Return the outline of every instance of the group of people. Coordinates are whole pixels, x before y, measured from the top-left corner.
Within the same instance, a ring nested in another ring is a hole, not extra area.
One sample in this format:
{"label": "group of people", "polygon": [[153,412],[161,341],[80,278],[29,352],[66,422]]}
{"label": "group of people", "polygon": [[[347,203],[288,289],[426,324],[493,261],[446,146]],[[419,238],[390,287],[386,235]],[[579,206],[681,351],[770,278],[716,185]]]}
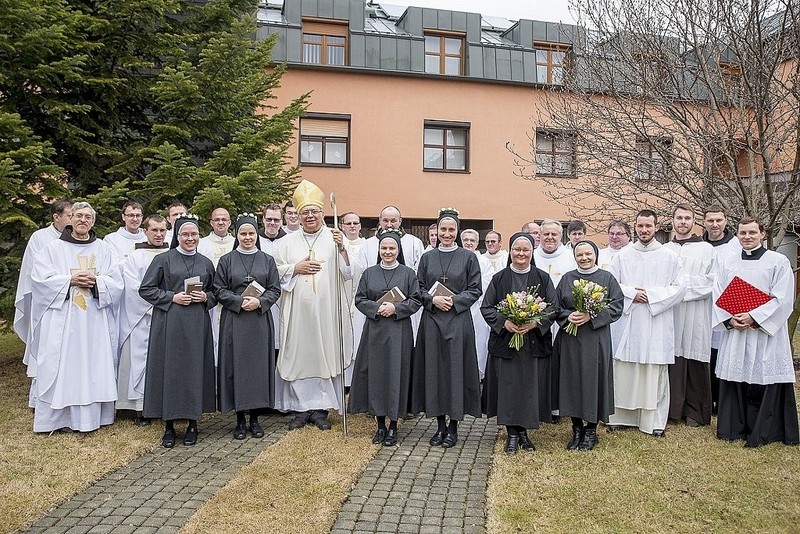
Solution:
{"label": "group of people", "polygon": [[[527,431],[563,416],[573,420],[567,449],[592,450],[598,442],[598,422],[612,432],[632,426],[655,436],[664,436],[669,418],[691,426],[709,425],[716,409],[718,437],[757,446],[772,442],[799,443],[788,321],[794,297],[794,278],[787,258],[764,247],[765,232],[758,220],[742,219],[731,234],[723,208],[711,205],[703,214],[704,235],[693,234],[697,216],[691,205],[677,204],[672,215],[673,239],[663,245],[654,238],[659,227],[656,213],[643,209],[635,218],[635,242],[629,224],[616,219],[608,225],[608,248],[598,249],[579,220],[565,226],[554,220],[527,223],[503,246],[501,233],[490,231],[484,237],[486,253],[479,253],[480,233],[462,226],[457,209],[443,207],[429,233],[429,245],[403,230],[401,212],[393,205],[382,209],[376,234],[365,239],[357,213],[347,212],[339,217],[340,229],[324,225],[325,196],[318,187],[304,179],[288,203],[264,206],[260,218],[244,212],[233,221],[225,208],[212,211],[210,235],[201,237],[199,221],[179,201],[167,207],[167,218],[154,214],[143,220],[142,206],[130,201],[122,208],[122,228],[100,240],[92,231],[96,214],[87,202],[54,202],[52,225],[33,234],[24,255],[17,293],[14,328],[24,341],[35,432],[90,431],[114,421],[115,409],[134,411],[137,425],[164,420],[163,447],[173,447],[178,439],[173,421],[188,420],[182,443],[196,444],[200,415],[217,410],[236,413],[235,439],[264,436],[258,417],[270,409],[292,414],[290,430],[309,425],[330,430],[329,409],[375,416],[374,444],[397,445],[399,419],[421,412],[438,420],[430,445],[451,448],[459,441],[458,425],[466,415],[495,417],[507,429],[506,453],[536,449]],[[516,322],[502,313],[499,305],[521,290],[546,303],[547,312],[535,321]],[[592,281],[605,295],[599,310],[584,310],[573,288]],[[717,305],[732,298],[739,308]],[[753,303],[753,290],[764,298]]]}

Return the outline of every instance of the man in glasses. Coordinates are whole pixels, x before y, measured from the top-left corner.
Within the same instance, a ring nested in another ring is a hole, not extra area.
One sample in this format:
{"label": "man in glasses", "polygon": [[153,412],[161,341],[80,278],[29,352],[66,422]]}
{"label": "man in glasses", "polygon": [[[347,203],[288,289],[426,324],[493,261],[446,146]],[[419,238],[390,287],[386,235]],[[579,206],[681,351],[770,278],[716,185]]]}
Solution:
{"label": "man in glasses", "polygon": [[228,210],[221,208],[217,208],[212,211],[210,222],[213,231],[199,240],[198,251],[210,259],[216,268],[220,258],[225,254],[231,252],[235,239],[229,232],[231,224],[231,219]]}
{"label": "man in glasses", "polygon": [[598,260],[598,265],[601,269],[608,270],[611,263],[612,258],[624,248],[630,244],[631,240],[631,233],[630,226],[626,222],[619,220],[612,220],[609,224],[607,229],[608,239],[608,246],[599,251]]}
{"label": "man in glasses", "polygon": [[65,428],[88,433],[114,421],[114,402],[117,397],[115,364],[117,348],[116,326],[113,305],[120,300],[123,290],[122,273],[117,255],[108,244],[97,238],[93,230],[96,212],[87,202],[77,202],[72,207],[72,220],[58,239],[50,243],[35,257],[32,274],[32,331],[29,338],[31,351],[28,374],[37,377],[33,396],[35,408],[33,426],[34,432],[50,432]]}
{"label": "man in glasses", "polygon": [[104,237],[103,241],[107,243],[120,257],[120,261],[124,261],[130,253],[134,250],[137,243],[145,242],[147,238],[141,227],[143,219],[143,211],[140,203],[132,201],[124,203],[121,213],[121,218],[124,224],[116,231]]}
{"label": "man in glasses", "polygon": [[289,424],[290,431],[311,423],[321,430],[327,430],[332,427],[328,417],[328,409],[345,409],[341,404],[342,380],[343,371],[340,359],[340,342],[345,351],[345,368],[352,358],[352,330],[346,308],[344,283],[352,277],[351,263],[342,232],[325,226],[323,208],[326,203],[325,193],[312,183],[303,179],[294,192],[293,205],[297,207],[301,228],[278,241],[274,256],[281,279],[282,294],[280,301],[281,310],[280,333],[282,344],[277,363],[275,390],[275,409],[292,412],[295,417]]}
{"label": "man in glasses", "polygon": [[487,262],[492,276],[507,266],[508,260],[508,251],[502,250],[501,234],[493,230],[487,233],[485,239],[486,251],[482,256]]}

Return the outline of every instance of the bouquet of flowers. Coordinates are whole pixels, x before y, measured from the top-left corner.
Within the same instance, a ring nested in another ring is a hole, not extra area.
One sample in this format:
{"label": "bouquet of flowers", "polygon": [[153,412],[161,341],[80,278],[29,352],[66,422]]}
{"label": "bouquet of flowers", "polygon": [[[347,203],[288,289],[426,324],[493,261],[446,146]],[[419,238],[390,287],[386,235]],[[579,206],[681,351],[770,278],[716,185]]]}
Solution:
{"label": "bouquet of flowers", "polygon": [[[588,313],[591,318],[595,318],[597,314],[604,310],[608,307],[608,292],[607,288],[596,283],[585,279],[579,279],[574,281],[571,289],[576,308],[576,311]],[[565,331],[573,336],[577,335],[578,325],[570,323],[566,326]]]}
{"label": "bouquet of flowers", "polygon": [[[514,292],[507,295],[505,299],[496,305],[497,309],[502,316],[518,326],[540,321],[552,313],[546,309],[551,305],[537,295],[538,289],[538,285],[519,292]],[[508,347],[519,351],[524,343],[525,339],[522,334],[514,333]]]}

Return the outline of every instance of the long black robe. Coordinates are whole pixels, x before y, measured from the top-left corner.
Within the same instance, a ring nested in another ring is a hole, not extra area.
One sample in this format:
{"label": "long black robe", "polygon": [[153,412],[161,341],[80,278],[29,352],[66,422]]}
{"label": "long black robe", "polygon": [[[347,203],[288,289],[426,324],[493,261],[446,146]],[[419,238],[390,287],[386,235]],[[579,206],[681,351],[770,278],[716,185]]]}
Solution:
{"label": "long black robe", "polygon": [[[618,283],[610,272],[600,269],[590,274],[582,274],[574,270],[563,275],[556,290],[559,309],[557,320],[560,328],[554,343],[554,351],[560,356],[559,383],[559,415],[579,418],[592,423],[601,422],[607,423],[609,415],[614,414],[614,395],[612,353],[610,325],[621,317],[624,303],[624,296]],[[594,318],[578,328],[577,335],[573,336],[564,330],[569,323],[568,318],[576,309],[571,289],[575,280],[585,279],[608,288],[609,305]]]}
{"label": "long black robe", "polygon": [[[450,253],[434,249],[423,254],[418,265],[417,273],[424,308],[418,332],[412,362],[412,379],[411,412],[416,413],[424,412],[430,417],[448,415],[454,420],[463,420],[464,414],[480,417],[480,384],[475,345],[475,336],[470,307],[481,295],[481,277],[478,259],[473,252],[458,248]],[[454,293],[453,306],[447,313],[433,306],[433,297],[427,292],[445,273],[447,279],[443,284]]]}
{"label": "long black robe", "polygon": [[[219,334],[217,378],[220,412],[251,410],[274,406],[275,377],[274,324],[270,310],[280,296],[281,292],[277,268],[273,258],[260,250],[252,254],[244,254],[235,250],[219,258],[213,286],[217,301],[222,305]],[[243,298],[241,294],[250,285],[248,274],[266,290],[259,298],[261,308],[248,312],[241,309]]]}
{"label": "long black robe", "polygon": [[552,350],[552,339],[550,330],[554,314],[543,319],[538,326],[525,335],[525,341],[519,352],[507,346],[513,335],[504,328],[505,317],[500,314],[496,307],[508,294],[501,286],[503,277],[510,277],[510,292],[517,292],[539,285],[538,295],[552,305],[556,299],[553,283],[546,272],[531,266],[529,273],[515,273],[508,267],[495,274],[487,288],[481,308],[482,315],[491,328],[489,352],[482,396],[483,412],[489,417],[497,417],[497,424],[521,426],[525,428],[538,428],[539,421],[551,421],[550,390],[550,357]]}
{"label": "long black robe", "polygon": [[[216,410],[213,341],[209,312],[217,303],[212,291],[214,268],[211,260],[200,254],[185,257],[176,248],[155,257],[144,276],[138,294],[153,306],[146,372],[143,416],[150,418],[161,418],[165,420],[183,419],[198,420],[203,412],[212,412]],[[171,301],[175,294],[184,291],[184,279],[199,276],[207,297],[206,303],[193,303],[186,306],[175,304]]]}
{"label": "long black robe", "polygon": [[[365,270],[360,280],[355,296],[355,305],[366,317],[356,358],[347,410],[351,413],[367,412],[371,415],[389,417],[392,421],[407,414],[410,385],[411,360],[414,344],[411,317],[420,307],[422,300],[416,275],[411,268],[399,264],[395,269],[384,269],[378,264]],[[377,302],[388,290],[397,286],[407,298],[403,302],[395,303],[395,316],[383,317],[377,314],[379,306]]]}

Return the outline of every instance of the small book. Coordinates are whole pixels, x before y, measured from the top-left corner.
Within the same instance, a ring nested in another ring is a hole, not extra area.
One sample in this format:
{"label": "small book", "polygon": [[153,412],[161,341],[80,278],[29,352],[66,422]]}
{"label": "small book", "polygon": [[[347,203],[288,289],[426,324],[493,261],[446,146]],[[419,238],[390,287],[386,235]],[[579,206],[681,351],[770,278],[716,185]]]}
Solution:
{"label": "small book", "polygon": [[773,298],[768,294],[755,287],[737,276],[734,277],[729,284],[716,301],[716,305],[732,315],[749,312],[761,306]]}
{"label": "small book", "polygon": [[203,291],[203,285],[201,281],[199,276],[194,276],[184,280],[184,293],[190,293],[196,291]]}
{"label": "small book", "polygon": [[258,283],[256,280],[250,282],[243,292],[241,297],[252,297],[257,298],[261,296],[264,292],[265,288]]}
{"label": "small book", "polygon": [[437,296],[452,297],[456,294],[453,292],[443,284],[438,281],[436,281],[433,286],[429,289],[428,293],[434,297]]}
{"label": "small book", "polygon": [[387,302],[395,304],[396,303],[403,302],[406,298],[402,291],[396,286],[385,293],[376,303],[381,304]]}

